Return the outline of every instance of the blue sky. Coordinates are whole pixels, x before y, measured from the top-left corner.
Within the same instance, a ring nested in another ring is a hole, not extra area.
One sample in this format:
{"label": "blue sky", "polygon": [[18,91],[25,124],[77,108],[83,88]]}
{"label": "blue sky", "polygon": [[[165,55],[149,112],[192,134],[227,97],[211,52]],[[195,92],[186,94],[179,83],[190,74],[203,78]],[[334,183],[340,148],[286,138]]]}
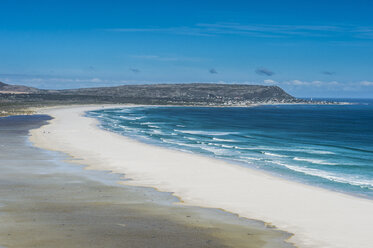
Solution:
{"label": "blue sky", "polygon": [[1,0],[0,17],[0,82],[53,89],[119,85],[124,84],[209,82],[278,85],[297,97],[373,97],[373,1],[276,1],[272,0],[262,1],[98,1],[34,1]]}

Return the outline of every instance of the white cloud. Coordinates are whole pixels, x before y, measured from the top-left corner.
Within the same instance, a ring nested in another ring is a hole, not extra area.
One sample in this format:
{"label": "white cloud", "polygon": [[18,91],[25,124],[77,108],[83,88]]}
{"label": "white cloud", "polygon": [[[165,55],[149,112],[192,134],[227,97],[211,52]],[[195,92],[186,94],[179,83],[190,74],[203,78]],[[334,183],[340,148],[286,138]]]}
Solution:
{"label": "white cloud", "polygon": [[373,27],[369,26],[343,25],[276,25],[254,24],[230,23],[200,23],[192,26],[160,27],[128,28],[120,28],[106,29],[106,31],[113,32],[140,33],[138,32],[155,33],[166,33],[180,35],[205,36],[214,36],[227,34],[230,35],[243,35],[248,36],[269,38],[280,37],[291,37],[296,36],[301,37],[327,37],[340,36],[342,35],[347,37],[365,39],[373,39]]}
{"label": "white cloud", "polygon": [[133,55],[131,57],[136,59],[149,60],[160,61],[167,62],[182,61],[195,62],[208,60],[206,59],[196,57],[192,57],[174,56],[169,56],[151,55]]}
{"label": "white cloud", "polygon": [[373,81],[364,81],[360,82],[361,85],[364,86],[373,86]]}
{"label": "white cloud", "polygon": [[312,81],[293,80],[292,80],[290,81],[286,81],[281,84],[283,84],[297,86],[302,86],[315,87],[332,86],[336,86],[340,85],[340,83],[336,81],[330,81],[328,82],[316,80]]}
{"label": "white cloud", "polygon": [[291,81],[285,82],[286,84],[293,85],[307,85],[310,83],[308,82],[297,80],[293,80]]}
{"label": "white cloud", "polygon": [[267,79],[262,81],[266,84],[272,84],[270,85],[278,84],[278,82],[274,80],[270,79]]}

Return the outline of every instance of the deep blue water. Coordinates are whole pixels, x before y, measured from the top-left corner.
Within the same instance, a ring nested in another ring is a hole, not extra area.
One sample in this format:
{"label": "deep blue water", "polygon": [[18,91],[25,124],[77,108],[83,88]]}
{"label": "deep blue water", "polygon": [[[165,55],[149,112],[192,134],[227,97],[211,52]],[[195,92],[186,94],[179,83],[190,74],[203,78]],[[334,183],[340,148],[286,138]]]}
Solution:
{"label": "deep blue water", "polygon": [[102,128],[151,143],[185,151],[216,157],[238,163],[244,166],[262,169],[289,179],[365,197],[373,198],[373,100],[366,100],[347,100],[358,103],[353,105],[289,105],[263,106],[248,108],[175,107],[139,107],[119,109],[108,109],[89,112],[88,115],[99,118]]}

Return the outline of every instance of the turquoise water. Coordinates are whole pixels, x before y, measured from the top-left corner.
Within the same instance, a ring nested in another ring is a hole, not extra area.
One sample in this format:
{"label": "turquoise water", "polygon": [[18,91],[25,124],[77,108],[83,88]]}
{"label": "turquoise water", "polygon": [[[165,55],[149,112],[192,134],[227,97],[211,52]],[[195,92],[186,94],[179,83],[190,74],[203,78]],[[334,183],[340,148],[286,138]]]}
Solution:
{"label": "turquoise water", "polygon": [[289,105],[263,106],[248,108],[175,107],[140,107],[116,109],[108,109],[89,112],[88,115],[99,119],[101,124],[102,128],[141,140],[150,143],[188,152],[197,153],[230,161],[248,167],[260,169],[290,179],[339,191],[366,197],[373,198],[373,100],[354,100],[355,105]]}

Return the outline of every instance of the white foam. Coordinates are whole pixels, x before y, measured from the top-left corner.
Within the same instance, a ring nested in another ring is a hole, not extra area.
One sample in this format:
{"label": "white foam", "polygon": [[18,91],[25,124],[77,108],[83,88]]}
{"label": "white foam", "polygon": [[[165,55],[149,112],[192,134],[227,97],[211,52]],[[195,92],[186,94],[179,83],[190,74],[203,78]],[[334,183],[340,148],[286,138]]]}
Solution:
{"label": "white foam", "polygon": [[211,136],[222,136],[232,134],[236,134],[233,132],[218,132],[214,131],[212,132],[208,131],[192,130],[175,130],[173,131],[184,133],[191,134],[195,134]]}
{"label": "white foam", "polygon": [[180,146],[193,147],[201,148],[202,150],[202,147],[200,145],[196,144],[191,144],[180,142],[173,140],[161,138],[161,141],[166,143],[173,144]]}
{"label": "white foam", "polygon": [[342,175],[337,175],[333,173],[316,169],[296,166],[290,165],[284,163],[276,162],[272,162],[274,163],[285,167],[291,170],[305,174],[323,178],[332,181],[342,183],[344,183],[365,188],[373,189],[373,181],[371,180],[363,179],[356,176]]}
{"label": "white foam", "polygon": [[334,152],[322,150],[315,149],[303,148],[286,148],[268,147],[262,147],[261,149],[270,151],[274,151],[297,152],[301,152],[313,154],[335,154]]}
{"label": "white foam", "polygon": [[158,124],[160,123],[154,122],[142,122],[144,123],[140,123],[140,125],[151,125]]}
{"label": "white foam", "polygon": [[310,150],[304,149],[306,150],[301,150],[299,151],[303,151],[307,153],[316,154],[335,154],[334,152],[321,150]]}
{"label": "white foam", "polygon": [[217,141],[226,142],[238,142],[238,141],[230,139],[226,139],[216,138],[214,136],[213,140]]}
{"label": "white foam", "polygon": [[318,159],[302,158],[296,157],[292,158],[297,161],[300,161],[307,162],[315,164],[330,165],[336,165],[336,163],[333,163]]}
{"label": "white foam", "polygon": [[122,113],[129,113],[133,111],[131,108],[125,108],[121,109],[112,109],[112,111],[119,113],[117,112]]}
{"label": "white foam", "polygon": [[247,150],[261,150],[264,148],[256,147],[243,147],[235,146],[236,149]]}
{"label": "white foam", "polygon": [[201,144],[206,144],[210,146],[214,146],[219,147],[228,148],[232,149],[230,148],[234,148],[234,146],[221,144],[214,143],[208,142],[209,143],[201,142]]}
{"label": "white foam", "polygon": [[261,152],[264,154],[269,156],[278,157],[286,157],[288,156],[273,153],[267,152]]}
{"label": "white foam", "polygon": [[124,116],[119,116],[119,118],[127,120],[137,120],[145,118],[146,117],[138,117]]}
{"label": "white foam", "polygon": [[226,148],[235,148],[235,146],[233,146],[221,144],[220,146]]}
{"label": "white foam", "polygon": [[214,153],[216,155],[223,155],[227,153],[228,152],[224,149],[221,149],[206,145],[202,145],[198,147],[202,148],[201,149]]}
{"label": "white foam", "polygon": [[153,128],[161,128],[159,126],[153,125],[148,125],[148,127]]}
{"label": "white foam", "polygon": [[152,130],[150,131],[154,134],[160,135],[164,134],[162,131],[158,130]]}
{"label": "white foam", "polygon": [[128,132],[138,132],[142,130],[139,130],[139,129],[126,126],[115,124],[114,125],[115,127],[119,127],[123,129],[123,131]]}
{"label": "white foam", "polygon": [[252,157],[248,157],[240,156],[240,158],[247,160],[260,161],[261,159],[260,158]]}
{"label": "white foam", "polygon": [[179,145],[183,145],[183,143],[175,142],[177,141],[162,138],[160,140],[163,142],[171,144],[175,144],[181,146]]}
{"label": "white foam", "polygon": [[335,154],[334,152],[322,150],[305,148],[294,149],[290,148],[291,149],[271,148],[267,148],[274,151],[285,151],[296,152],[300,152],[312,154]]}

